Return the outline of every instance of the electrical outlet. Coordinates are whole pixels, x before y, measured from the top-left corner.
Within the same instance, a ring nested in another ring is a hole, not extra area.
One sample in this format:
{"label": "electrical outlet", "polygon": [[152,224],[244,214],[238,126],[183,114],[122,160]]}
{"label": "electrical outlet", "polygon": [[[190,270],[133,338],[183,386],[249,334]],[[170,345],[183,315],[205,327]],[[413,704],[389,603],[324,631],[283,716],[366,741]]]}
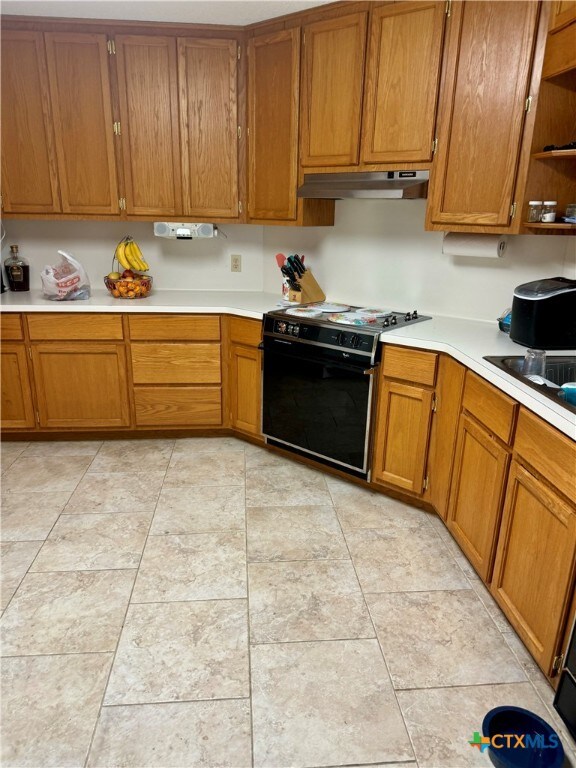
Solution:
{"label": "electrical outlet", "polygon": [[237,254],[231,254],[231,272],[242,272],[242,259],[241,255]]}

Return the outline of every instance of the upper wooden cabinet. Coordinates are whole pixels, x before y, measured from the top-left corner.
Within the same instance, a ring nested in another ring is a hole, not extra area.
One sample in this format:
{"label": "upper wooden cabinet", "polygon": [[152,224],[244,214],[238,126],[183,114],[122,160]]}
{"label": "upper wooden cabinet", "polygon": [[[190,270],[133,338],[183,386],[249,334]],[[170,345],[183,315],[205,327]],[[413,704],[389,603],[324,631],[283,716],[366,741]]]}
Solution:
{"label": "upper wooden cabinet", "polygon": [[555,0],[552,4],[552,10],[549,28],[551,32],[553,32],[575,21],[576,21],[576,0]]}
{"label": "upper wooden cabinet", "polygon": [[57,174],[51,110],[49,102],[48,79],[42,33],[5,30],[2,34],[1,63],[1,110],[3,118],[1,135],[2,157],[2,187],[3,209],[4,213],[56,213],[61,210]]}
{"label": "upper wooden cabinet", "polygon": [[364,64],[366,43],[367,13],[361,12],[324,21],[315,22],[304,27],[304,46],[301,112],[302,119],[301,156],[301,166],[341,166],[357,164],[359,160]]}
{"label": "upper wooden cabinet", "polygon": [[517,171],[522,145],[523,129],[540,4],[533,2],[478,2],[453,3],[446,50],[445,73],[437,133],[438,147],[430,186],[427,228],[445,229],[453,225],[478,226],[505,232],[509,229],[513,208]]}
{"label": "upper wooden cabinet", "polygon": [[259,36],[248,41],[248,107],[249,149],[248,182],[249,216],[256,219],[295,219],[297,215],[296,191],[298,172],[298,120],[299,92],[300,28]]}
{"label": "upper wooden cabinet", "polygon": [[63,212],[79,214],[118,214],[119,210],[111,95],[108,62],[107,40],[105,35],[76,33],[45,33],[49,81]]}
{"label": "upper wooden cabinet", "polygon": [[238,43],[231,39],[178,38],[178,65],[180,96],[180,116],[182,147],[183,213],[190,216],[237,217],[239,209],[238,190],[238,148],[237,81]]}
{"label": "upper wooden cabinet", "polygon": [[181,211],[180,149],[176,52],[176,40],[168,37],[120,35],[115,38],[120,106],[121,139],[125,186],[126,209],[128,214],[174,216]]}
{"label": "upper wooden cabinet", "polygon": [[369,50],[366,71],[364,114],[362,136],[362,162],[369,163],[431,161],[434,136],[445,18],[445,4],[440,2],[403,2],[377,6],[371,16]]}

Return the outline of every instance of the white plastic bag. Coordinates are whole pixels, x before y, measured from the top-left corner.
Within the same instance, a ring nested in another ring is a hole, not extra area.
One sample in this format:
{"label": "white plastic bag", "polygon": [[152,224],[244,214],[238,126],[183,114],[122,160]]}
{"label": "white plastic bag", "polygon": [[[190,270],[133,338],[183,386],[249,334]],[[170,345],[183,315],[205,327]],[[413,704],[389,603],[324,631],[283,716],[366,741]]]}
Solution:
{"label": "white plastic bag", "polygon": [[59,250],[58,253],[61,257],[60,262],[53,266],[46,266],[41,273],[41,278],[44,298],[56,301],[86,299],[90,297],[90,281],[84,268],[76,259],[66,252]]}

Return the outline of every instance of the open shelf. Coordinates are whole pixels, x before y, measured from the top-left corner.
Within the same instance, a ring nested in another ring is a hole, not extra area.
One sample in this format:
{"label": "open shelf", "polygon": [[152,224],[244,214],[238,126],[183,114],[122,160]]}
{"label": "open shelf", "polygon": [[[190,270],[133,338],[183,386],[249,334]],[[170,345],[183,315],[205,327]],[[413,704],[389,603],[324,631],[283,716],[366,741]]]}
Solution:
{"label": "open shelf", "polygon": [[555,229],[576,230],[576,224],[572,224],[563,222],[545,223],[538,222],[536,223],[524,222],[524,226],[531,229]]}
{"label": "open shelf", "polygon": [[576,149],[570,149],[566,150],[556,150],[544,152],[540,152],[532,154],[532,158],[537,159],[560,158],[576,158]]}

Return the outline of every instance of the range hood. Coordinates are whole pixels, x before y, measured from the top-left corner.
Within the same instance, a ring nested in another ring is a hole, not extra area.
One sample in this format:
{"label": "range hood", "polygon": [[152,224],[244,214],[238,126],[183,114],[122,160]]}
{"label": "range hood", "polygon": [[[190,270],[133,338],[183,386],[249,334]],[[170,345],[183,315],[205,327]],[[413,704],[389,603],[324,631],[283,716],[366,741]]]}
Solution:
{"label": "range hood", "polygon": [[370,198],[403,199],[425,198],[427,195],[429,171],[420,171],[407,170],[403,171],[370,172],[366,173],[353,172],[334,174],[330,173],[304,174],[304,183],[298,188],[297,196],[301,198],[320,198],[329,199],[352,198]]}

